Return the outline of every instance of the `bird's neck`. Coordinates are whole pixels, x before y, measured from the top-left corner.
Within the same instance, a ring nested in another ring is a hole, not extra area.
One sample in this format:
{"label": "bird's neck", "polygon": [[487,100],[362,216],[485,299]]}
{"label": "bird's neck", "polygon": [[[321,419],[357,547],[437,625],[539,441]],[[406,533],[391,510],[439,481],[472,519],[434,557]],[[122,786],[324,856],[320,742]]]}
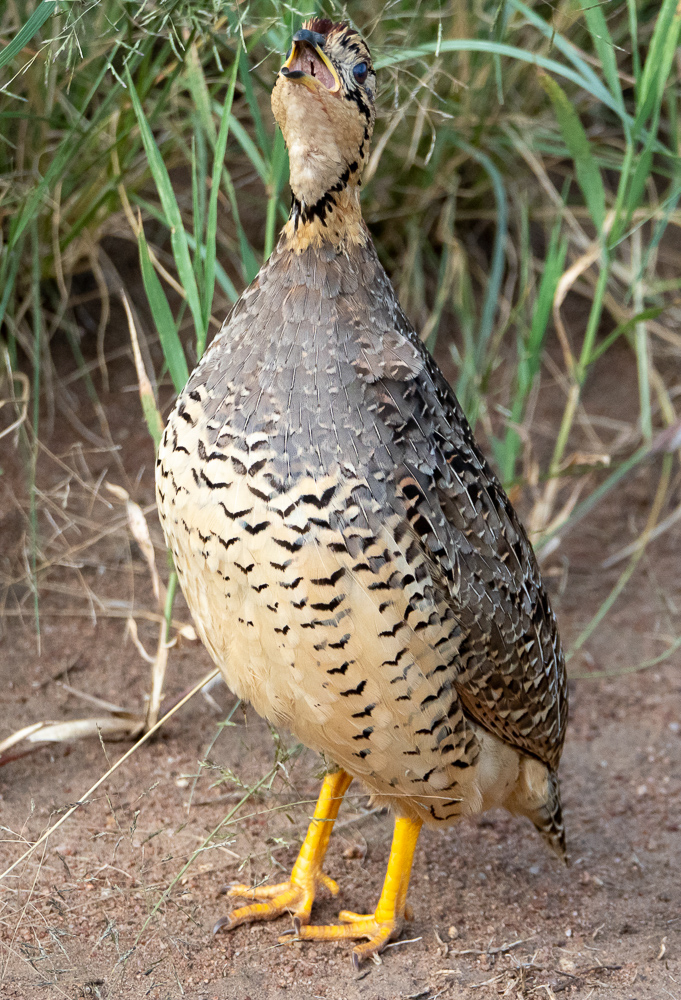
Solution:
{"label": "bird's neck", "polygon": [[284,245],[292,250],[301,251],[308,247],[329,244],[339,247],[350,245],[365,245],[368,237],[360,206],[360,177],[350,175],[347,170],[337,183],[310,202],[298,197],[294,186],[291,213],[283,231]]}

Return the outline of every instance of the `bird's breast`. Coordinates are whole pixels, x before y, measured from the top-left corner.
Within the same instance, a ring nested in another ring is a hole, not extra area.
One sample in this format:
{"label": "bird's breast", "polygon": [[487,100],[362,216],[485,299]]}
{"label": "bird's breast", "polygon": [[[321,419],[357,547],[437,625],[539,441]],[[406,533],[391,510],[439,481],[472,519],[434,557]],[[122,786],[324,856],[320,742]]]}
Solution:
{"label": "bird's breast", "polygon": [[465,719],[451,680],[462,631],[448,606],[438,597],[421,549],[399,543],[405,527],[399,514],[373,494],[365,478],[340,464],[292,479],[282,488],[278,473],[280,458],[261,429],[242,437],[232,430],[220,448],[209,446],[200,419],[200,400],[186,400],[172,416],[159,453],[158,496],[162,523],[196,627],[231,688],[272,722],[288,726],[305,744],[323,752],[383,795],[416,797],[421,793],[443,807],[442,818],[451,818],[467,799],[459,793],[466,768],[478,760],[478,737]]}
{"label": "bird's breast", "polygon": [[[485,509],[471,477],[481,474],[478,465],[461,466],[468,488],[448,462],[458,440],[463,457],[469,454],[456,410],[446,412],[417,345],[399,331],[401,320],[379,280],[361,282],[358,263],[304,255],[280,257],[263,269],[192,376],[170,418],[158,452],[157,492],[160,517],[198,632],[233,690],[272,722],[288,726],[300,740],[362,779],[378,796],[429,822],[446,822],[504,801],[518,775],[519,751],[491,734],[464,709],[458,688],[485,637],[480,624],[497,614],[489,577],[509,583],[507,567],[492,551]],[[458,548],[453,546],[445,513],[432,489],[436,472],[452,493],[447,516],[458,526]],[[477,558],[468,534],[490,550]]]}

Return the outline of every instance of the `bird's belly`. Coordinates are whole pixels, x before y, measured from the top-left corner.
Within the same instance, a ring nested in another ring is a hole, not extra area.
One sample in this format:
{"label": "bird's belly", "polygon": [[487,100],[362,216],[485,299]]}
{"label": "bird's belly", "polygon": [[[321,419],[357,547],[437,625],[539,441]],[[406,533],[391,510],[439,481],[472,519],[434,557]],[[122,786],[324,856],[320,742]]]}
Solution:
{"label": "bird's belly", "polygon": [[198,632],[235,694],[251,702],[260,715],[291,729],[301,741],[360,778],[379,799],[428,822],[452,822],[460,816],[502,803],[518,776],[518,753],[466,719],[454,687],[460,628],[445,604],[439,605],[426,571],[396,543],[390,513],[381,509],[378,529],[356,514],[353,498],[358,482],[343,479],[338,470],[299,482],[286,493],[270,494],[265,467],[251,477],[227,478],[212,462],[198,470],[182,456],[161,452],[159,503],[164,528]]}

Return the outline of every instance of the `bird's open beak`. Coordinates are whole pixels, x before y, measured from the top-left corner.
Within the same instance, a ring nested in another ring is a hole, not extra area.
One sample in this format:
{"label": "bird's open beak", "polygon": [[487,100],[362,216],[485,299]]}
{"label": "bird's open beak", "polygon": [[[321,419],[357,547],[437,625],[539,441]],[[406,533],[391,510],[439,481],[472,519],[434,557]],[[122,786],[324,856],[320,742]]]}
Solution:
{"label": "bird's open beak", "polygon": [[301,83],[314,93],[320,85],[333,94],[340,92],[340,80],[335,69],[323,50],[325,36],[316,32],[302,29],[293,36],[291,52],[280,71],[280,75],[293,82]]}

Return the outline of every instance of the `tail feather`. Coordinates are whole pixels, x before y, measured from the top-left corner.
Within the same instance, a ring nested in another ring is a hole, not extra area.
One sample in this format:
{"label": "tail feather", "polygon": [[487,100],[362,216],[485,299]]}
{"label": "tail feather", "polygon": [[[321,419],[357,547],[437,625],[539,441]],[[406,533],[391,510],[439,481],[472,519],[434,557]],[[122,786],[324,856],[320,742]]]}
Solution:
{"label": "tail feather", "polygon": [[548,772],[548,794],[545,802],[538,808],[528,815],[550,848],[565,864],[569,866],[569,858],[567,852],[565,831],[560,793],[559,780],[555,772]]}
{"label": "tail feather", "polygon": [[526,816],[531,820],[550,848],[565,864],[569,864],[561,802],[559,780],[557,774],[540,761],[527,757],[521,757],[519,777],[511,795],[505,804],[512,813]]}

